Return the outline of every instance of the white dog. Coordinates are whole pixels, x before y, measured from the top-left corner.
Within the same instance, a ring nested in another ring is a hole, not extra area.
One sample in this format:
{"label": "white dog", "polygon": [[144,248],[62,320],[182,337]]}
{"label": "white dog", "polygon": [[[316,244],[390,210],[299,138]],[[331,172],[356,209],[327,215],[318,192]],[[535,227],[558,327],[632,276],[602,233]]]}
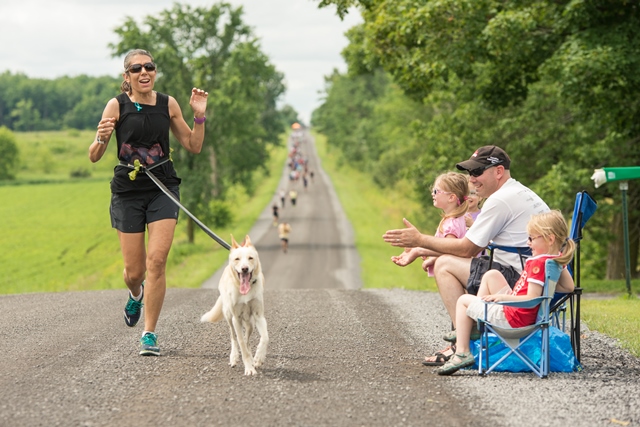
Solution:
{"label": "white dog", "polygon": [[[268,342],[267,322],[264,316],[263,291],[264,287],[264,278],[261,268],[258,253],[247,235],[240,246],[231,235],[232,242],[229,257],[229,265],[225,268],[219,283],[219,288],[220,295],[213,308],[201,317],[201,322],[217,322],[224,317],[229,324],[231,341],[230,366],[234,367],[239,361],[238,345],[241,353],[245,369],[245,375],[256,375],[256,367],[260,367],[265,360]],[[260,340],[255,354],[253,358],[248,345],[254,326],[260,335]]]}

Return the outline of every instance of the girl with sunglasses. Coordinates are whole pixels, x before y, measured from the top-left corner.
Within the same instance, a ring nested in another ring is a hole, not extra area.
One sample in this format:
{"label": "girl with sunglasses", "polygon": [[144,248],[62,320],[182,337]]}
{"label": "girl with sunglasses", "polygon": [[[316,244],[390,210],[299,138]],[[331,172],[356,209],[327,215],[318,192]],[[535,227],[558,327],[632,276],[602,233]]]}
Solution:
{"label": "girl with sunglasses", "polygon": [[89,158],[94,163],[101,160],[115,131],[119,164],[115,167],[110,186],[112,192],[110,210],[112,227],[117,230],[124,261],[123,279],[129,290],[127,303],[124,310],[125,323],[131,327],[136,325],[141,315],[143,304],[145,309],[144,328],[140,342],[140,355],[160,355],[155,331],[166,292],[166,262],[173,239],[179,210],[176,204],[158,188],[144,171],[149,170],[179,199],[179,185],[181,181],[177,175],[170,157],[169,131],[187,151],[196,154],[201,151],[204,139],[204,124],[208,93],[193,87],[189,103],[194,115],[193,128],[185,122],[180,106],[173,97],[153,90],[157,74],[156,64],[151,54],[141,48],[128,52],[124,59],[124,72],[121,87],[122,93],[109,101],[104,109],[95,138],[89,148]]}
{"label": "girl with sunglasses", "polygon": [[[460,173],[448,172],[437,177],[432,188],[432,193],[433,205],[442,210],[441,214],[442,218],[434,236],[448,238],[463,238],[467,230],[465,216],[468,210],[468,199],[469,191],[468,182],[466,176]],[[423,262],[422,267],[431,278],[434,274],[433,266],[437,257],[429,257],[423,256]]]}
{"label": "girl with sunglasses", "polygon": [[[468,196],[469,190],[467,178],[464,174],[451,172],[439,175],[436,179],[432,188],[432,192],[433,205],[442,210],[442,217],[435,234],[436,237],[450,238],[462,238],[466,233],[465,215],[468,208]],[[423,249],[419,247],[413,248],[405,248],[404,252],[399,256],[394,256],[390,259],[399,266],[405,266],[413,262],[416,258],[421,257],[423,260],[422,268],[431,276],[433,276],[433,266],[437,257],[428,257],[423,253]]]}
{"label": "girl with sunglasses", "polygon": [[[573,258],[575,243],[569,236],[568,226],[560,211],[555,210],[532,216],[526,229],[529,234],[528,243],[533,255],[526,261],[525,268],[512,290],[503,275],[497,270],[489,270],[483,275],[478,295],[466,294],[458,298],[456,308],[456,330],[442,337],[447,341],[456,343],[455,355],[436,371],[441,375],[450,375],[462,368],[471,366],[476,362],[470,350],[470,340],[473,334],[477,340],[479,333],[475,327],[475,319],[483,317],[485,312],[484,301],[525,301],[541,296],[545,278],[545,263],[547,259],[553,259],[561,265],[566,266]],[[493,304],[488,307],[488,319],[492,324],[504,328],[517,328],[535,324],[538,308],[519,308]],[[566,293],[573,291],[573,283],[565,284],[558,282],[556,291]]]}

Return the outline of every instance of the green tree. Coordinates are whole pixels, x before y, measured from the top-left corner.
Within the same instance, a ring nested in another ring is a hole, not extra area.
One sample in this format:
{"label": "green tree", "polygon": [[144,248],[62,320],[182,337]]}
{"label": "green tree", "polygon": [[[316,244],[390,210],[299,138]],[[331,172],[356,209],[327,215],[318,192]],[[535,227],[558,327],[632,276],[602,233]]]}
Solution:
{"label": "green tree", "polygon": [[0,126],[0,152],[3,154],[0,157],[0,180],[11,180],[15,179],[15,175],[19,167],[19,152],[14,134],[5,126]]}
{"label": "green tree", "polygon": [[111,77],[90,77],[83,75],[73,78],[61,78],[56,81],[57,91],[63,93],[78,90],[81,96],[65,111],[61,118],[62,123],[64,127],[79,129],[94,129],[100,120],[104,107],[110,98],[113,98],[113,94],[119,90],[121,80]]}
{"label": "green tree", "polygon": [[112,77],[90,77],[83,75],[75,77],[61,77],[53,80],[39,79],[31,79],[22,74],[13,75],[9,72],[0,74],[0,124],[14,130],[58,130],[68,127],[79,129],[94,129],[100,118],[104,106],[119,86],[119,80]]}
{"label": "green tree", "polygon": [[11,113],[14,129],[18,131],[30,131],[40,129],[40,112],[34,108],[32,100],[28,99],[19,101]]}
{"label": "green tree", "polygon": [[[140,47],[152,52],[158,65],[157,89],[174,96],[182,107],[187,123],[193,122],[188,102],[192,87],[199,87],[209,91],[207,126],[202,154],[193,156],[177,145],[173,158],[179,173],[183,178],[181,197],[186,206],[205,221],[212,215],[211,202],[215,199],[224,200],[227,188],[238,183],[251,192],[253,187],[253,172],[265,166],[268,144],[279,144],[279,134],[283,131],[276,106],[277,100],[284,92],[283,75],[277,72],[260,49],[258,42],[248,26],[242,22],[243,9],[223,3],[206,8],[175,4],[172,9],[163,11],[157,16],[146,16],[141,26],[130,16],[124,24],[115,30],[121,41],[111,46],[114,56],[120,56],[132,49]],[[193,225],[191,224],[189,239],[193,241]]]}
{"label": "green tree", "polygon": [[364,75],[351,79],[334,70],[333,74],[325,78],[325,88],[326,96],[322,106],[315,110],[312,116],[312,124],[321,132],[328,136],[328,141],[333,145],[341,149],[347,161],[364,166],[371,160],[377,159],[378,150],[374,146],[374,142],[364,136],[369,133],[364,128],[364,121],[372,116],[375,102],[385,95],[389,82],[387,76],[383,73]]}

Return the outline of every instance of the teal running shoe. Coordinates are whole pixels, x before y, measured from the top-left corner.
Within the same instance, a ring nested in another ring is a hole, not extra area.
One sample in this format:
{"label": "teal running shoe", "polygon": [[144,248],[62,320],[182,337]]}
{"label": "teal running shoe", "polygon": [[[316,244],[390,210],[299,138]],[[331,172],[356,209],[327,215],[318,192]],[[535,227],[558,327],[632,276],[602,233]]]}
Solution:
{"label": "teal running shoe", "polygon": [[130,327],[134,327],[138,322],[140,318],[142,310],[143,305],[144,291],[144,281],[141,287],[141,297],[139,302],[133,299],[129,291],[129,298],[124,310],[124,315],[125,323]]}
{"label": "teal running shoe", "polygon": [[150,332],[144,334],[140,340],[140,347],[141,349],[139,354],[145,356],[160,356],[160,349],[157,345],[157,334]]}

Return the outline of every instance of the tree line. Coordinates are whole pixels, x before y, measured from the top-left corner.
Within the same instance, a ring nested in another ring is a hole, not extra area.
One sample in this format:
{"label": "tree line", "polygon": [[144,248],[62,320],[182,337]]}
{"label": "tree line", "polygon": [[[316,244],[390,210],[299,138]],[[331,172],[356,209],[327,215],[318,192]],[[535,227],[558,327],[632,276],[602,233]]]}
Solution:
{"label": "tree line", "polygon": [[92,77],[84,75],[73,77],[61,77],[54,80],[30,78],[24,74],[5,71],[0,76],[0,125],[14,131],[32,131],[59,130],[67,128],[84,129],[94,128],[100,119],[104,106],[109,99],[119,92],[120,80],[112,77]]}
{"label": "tree line", "polygon": [[[484,145],[500,145],[512,156],[513,176],[540,194],[550,206],[571,215],[576,192],[587,189],[599,203],[598,211],[587,227],[588,238],[582,243],[590,277],[620,279],[624,277],[621,194],[616,185],[606,185],[596,190],[590,178],[595,168],[640,165],[640,26],[640,5],[628,0],[559,1],[449,0],[321,0],[319,7],[335,7],[339,17],[357,8],[365,22],[348,30],[349,45],[342,51],[349,71],[327,76],[323,104],[312,114],[312,125],[327,136],[329,145],[340,148],[346,160],[367,171],[380,186],[393,187],[407,179],[426,210],[433,209],[428,189],[436,176]],[[630,181],[629,186],[632,275],[637,278],[640,218],[640,182]]]}
{"label": "tree line", "polygon": [[[109,45],[113,56],[123,58],[130,49],[143,48],[154,56],[158,72],[155,89],[176,98],[188,124],[193,122],[188,104],[192,87],[199,87],[209,92],[204,146],[200,155],[194,157],[174,141],[172,156],[182,179],[181,201],[204,222],[217,226],[226,224],[230,219],[225,203],[227,191],[234,186],[243,186],[250,195],[254,187],[255,172],[266,168],[269,146],[281,144],[280,136],[287,127],[298,120],[298,114],[291,106],[277,107],[277,101],[285,93],[284,75],[275,68],[261,48],[259,41],[250,27],[243,22],[243,8],[220,3],[207,7],[194,7],[176,3],[172,8],[144,17],[140,22],[129,16],[115,31],[118,41]],[[55,80],[31,79],[24,75],[6,72],[0,75],[0,126],[17,131],[50,130],[68,128],[95,129],[106,103],[120,92],[121,78],[103,77],[63,77]],[[193,222],[189,221],[189,239],[194,240]]]}

